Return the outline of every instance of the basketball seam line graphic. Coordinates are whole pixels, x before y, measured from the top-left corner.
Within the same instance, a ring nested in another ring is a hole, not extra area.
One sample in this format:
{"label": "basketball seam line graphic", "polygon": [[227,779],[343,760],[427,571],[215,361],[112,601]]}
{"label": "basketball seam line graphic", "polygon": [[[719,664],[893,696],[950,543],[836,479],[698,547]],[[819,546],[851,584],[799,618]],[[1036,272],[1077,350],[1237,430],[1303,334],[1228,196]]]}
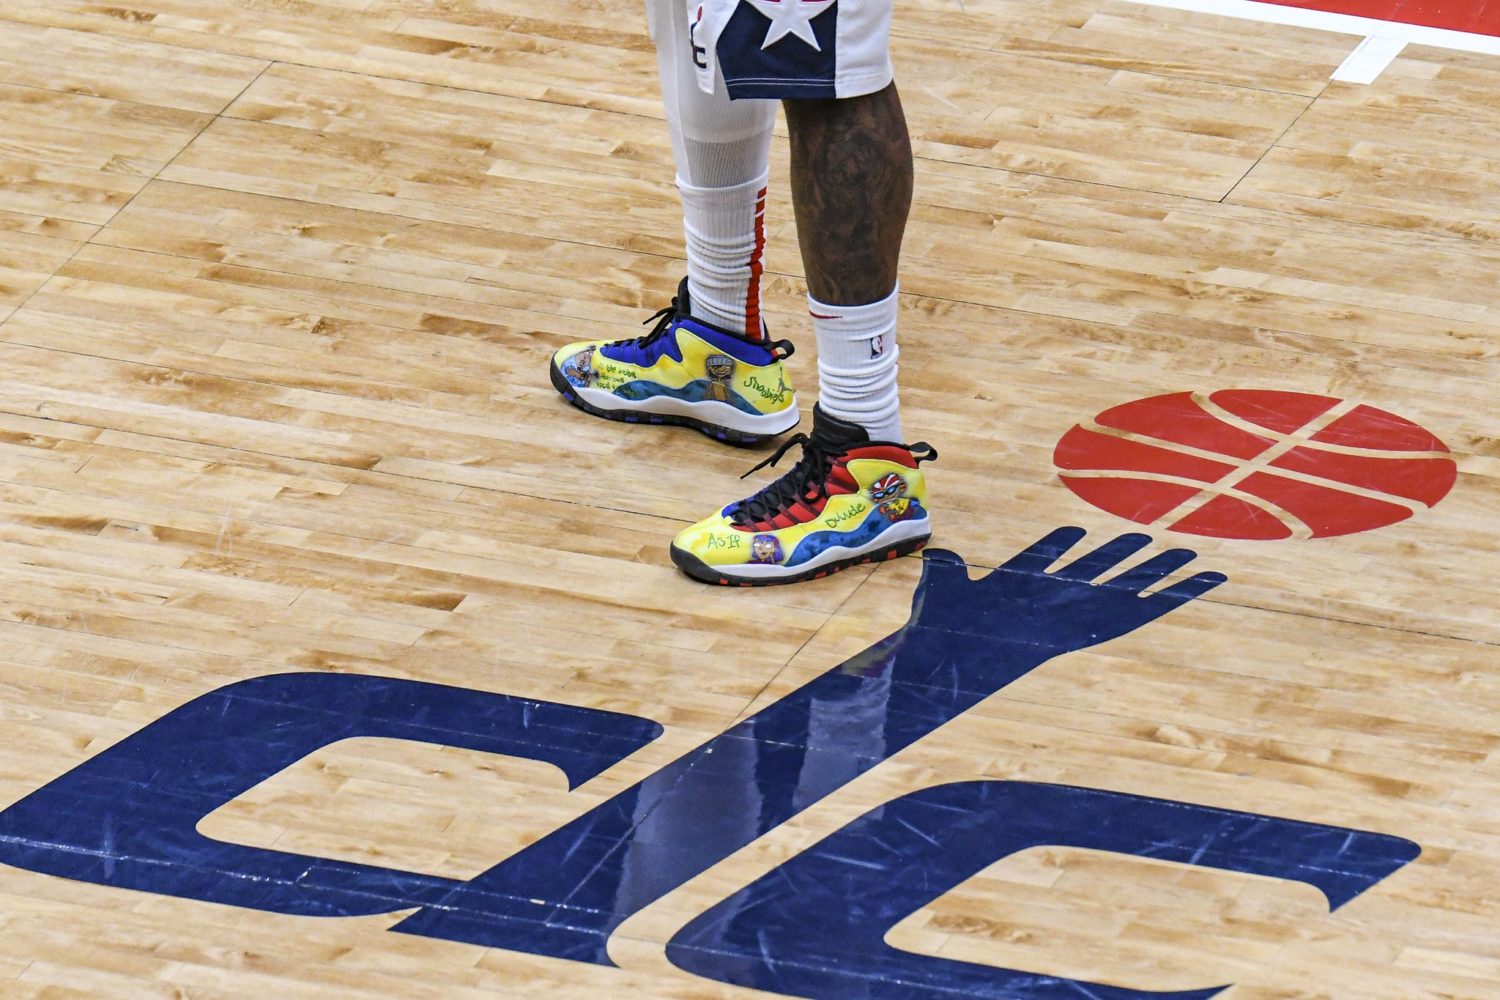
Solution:
{"label": "basketball seam line graphic", "polygon": [[1211,393],[1196,391],[1189,393],[1192,402],[1207,415],[1231,427],[1259,438],[1270,440],[1270,447],[1285,442],[1291,435],[1302,431],[1306,426],[1306,421],[1293,432],[1284,432],[1264,426],[1225,408],[1212,400]]}
{"label": "basketball seam line graphic", "polygon": [[[1406,449],[1379,449],[1310,440],[1299,446],[1310,451],[1349,457],[1385,460],[1443,460],[1456,461],[1454,454],[1446,450]],[[1197,456],[1221,460],[1228,457],[1239,460],[1234,456],[1163,438],[1155,437],[1144,432],[1098,423],[1097,419],[1079,422],[1078,426],[1091,431],[1146,442],[1170,444]],[[1263,428],[1254,432],[1256,436],[1269,439],[1273,442],[1281,439],[1284,435],[1271,429]]]}
{"label": "basketball seam line graphic", "polygon": [[[1215,496],[1225,496],[1254,507],[1275,518],[1292,531],[1293,537],[1305,540],[1314,537],[1312,528],[1295,515],[1269,500],[1228,486],[1221,489]],[[1114,470],[1085,470],[1069,475],[1079,478],[1157,482],[1197,489],[1198,493],[1182,502],[1187,503],[1213,485],[1160,473],[1124,473]],[[1161,523],[1159,518],[1151,524]]]}
{"label": "basketball seam line graphic", "polygon": [[[1261,474],[1290,480],[1401,506],[1416,514],[1433,508],[1427,502],[1297,470],[1275,467],[1261,470]],[[1227,465],[1245,461],[1236,457],[1135,431],[1122,430],[1088,421],[1075,425],[1080,429],[1148,446],[1172,454],[1201,459]],[[1205,481],[1134,469],[1102,469],[1078,470],[1059,468],[1060,477],[1106,478],[1111,477],[1159,481],[1202,487]],[[1451,453],[1415,452],[1401,454],[1402,458],[1411,457],[1422,460],[1453,460]]]}
{"label": "basketball seam line graphic", "polygon": [[[1213,400],[1211,394],[1195,392],[1191,394],[1192,401],[1210,415],[1235,428],[1276,443],[1287,440],[1290,436],[1303,434],[1306,424],[1289,434],[1257,424],[1228,410]],[[1443,450],[1372,449],[1304,439],[1301,446],[1312,450],[1356,457],[1395,459],[1416,458],[1441,458],[1452,460],[1451,451]],[[1364,403],[1352,403],[1349,409],[1340,414],[1340,418],[1362,407]],[[1352,402],[1345,400],[1338,405],[1341,407]]]}
{"label": "basketball seam line graphic", "polygon": [[[1169,527],[1185,519],[1258,472],[1264,471],[1272,462],[1293,450],[1309,438],[1357,408],[1359,404],[1350,400],[1343,400],[1305,422],[1297,429],[1257,455],[1210,484],[1205,485],[1197,494],[1186,499],[1154,520],[1151,524]],[[1211,403],[1204,394],[1194,392],[1191,397],[1193,402],[1210,415],[1218,416],[1219,407]]]}

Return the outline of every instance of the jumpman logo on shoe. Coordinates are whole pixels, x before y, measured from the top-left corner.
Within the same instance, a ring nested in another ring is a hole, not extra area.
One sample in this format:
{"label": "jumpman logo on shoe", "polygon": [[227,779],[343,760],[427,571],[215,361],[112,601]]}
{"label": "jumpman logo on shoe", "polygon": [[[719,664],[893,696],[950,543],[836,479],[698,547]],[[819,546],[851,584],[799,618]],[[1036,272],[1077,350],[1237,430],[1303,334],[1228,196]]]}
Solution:
{"label": "jumpman logo on shoe", "polygon": [[811,20],[831,8],[836,0],[748,0],[754,8],[771,20],[771,24],[761,48],[765,50],[791,33],[819,52],[823,51],[810,24]]}

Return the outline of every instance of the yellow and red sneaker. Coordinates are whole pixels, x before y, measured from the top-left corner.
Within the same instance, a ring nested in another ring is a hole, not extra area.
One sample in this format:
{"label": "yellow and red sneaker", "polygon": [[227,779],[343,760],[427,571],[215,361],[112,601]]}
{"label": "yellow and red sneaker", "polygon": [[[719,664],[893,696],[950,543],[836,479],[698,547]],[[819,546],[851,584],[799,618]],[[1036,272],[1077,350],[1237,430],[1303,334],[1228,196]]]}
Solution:
{"label": "yellow and red sneaker", "polygon": [[696,320],[691,315],[686,278],[670,305],[645,322],[657,324],[647,336],[617,341],[583,341],[567,345],[553,355],[550,372],[553,385],[573,405],[593,415],[620,421],[691,426],[722,441],[752,445],[791,429],[800,419],[795,395],[787,381],[783,360],[794,351],[790,342],[767,343]]}
{"label": "yellow and red sneaker", "polygon": [[758,468],[775,464],[792,445],[802,445],[802,456],[793,468],[765,489],[682,531],[670,546],[674,564],[693,578],[715,584],[749,586],[788,583],[822,577],[850,566],[898,557],[921,549],[931,537],[931,526],[922,463],[937,458],[937,452],[924,442],[911,445],[871,441],[863,428],[828,415],[815,406],[812,435],[796,434]]}

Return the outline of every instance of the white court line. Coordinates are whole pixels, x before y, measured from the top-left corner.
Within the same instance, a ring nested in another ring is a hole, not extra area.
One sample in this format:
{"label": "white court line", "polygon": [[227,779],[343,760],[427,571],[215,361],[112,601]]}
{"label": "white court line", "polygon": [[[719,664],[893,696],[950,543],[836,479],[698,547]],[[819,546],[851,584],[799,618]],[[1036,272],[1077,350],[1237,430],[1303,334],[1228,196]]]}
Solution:
{"label": "white court line", "polygon": [[1500,38],[1472,33],[1407,24],[1364,17],[1244,0],[1129,0],[1140,4],[1362,36],[1365,38],[1331,77],[1336,80],[1360,83],[1372,83],[1406,45],[1413,44],[1500,56]]}
{"label": "white court line", "polygon": [[1407,46],[1406,40],[1372,36],[1362,40],[1332,75],[1333,80],[1367,85],[1373,82]]}

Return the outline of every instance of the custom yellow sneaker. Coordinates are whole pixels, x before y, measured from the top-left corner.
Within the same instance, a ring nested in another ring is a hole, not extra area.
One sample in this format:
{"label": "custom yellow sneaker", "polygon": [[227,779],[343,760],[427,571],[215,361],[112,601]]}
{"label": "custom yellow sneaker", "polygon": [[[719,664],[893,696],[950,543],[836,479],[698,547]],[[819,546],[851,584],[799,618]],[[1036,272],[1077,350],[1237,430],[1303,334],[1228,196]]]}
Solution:
{"label": "custom yellow sneaker", "polygon": [[812,435],[795,434],[769,459],[750,471],[774,464],[792,445],[802,445],[802,456],[793,468],[770,486],[681,532],[671,546],[672,561],[689,576],[714,584],[752,586],[795,582],[824,576],[849,566],[895,558],[921,549],[930,538],[931,528],[924,477],[918,466],[937,457],[937,452],[924,442],[911,445],[871,441],[862,427],[828,416],[815,406]]}
{"label": "custom yellow sneaker", "polygon": [[556,352],[551,361],[551,382],[573,405],[593,415],[622,421],[690,426],[720,440],[749,445],[783,433],[799,422],[799,411],[782,362],[794,352],[790,342],[763,343],[692,318],[685,278],[671,304],[645,322],[657,324],[647,336],[619,341],[588,341],[573,343]]}

